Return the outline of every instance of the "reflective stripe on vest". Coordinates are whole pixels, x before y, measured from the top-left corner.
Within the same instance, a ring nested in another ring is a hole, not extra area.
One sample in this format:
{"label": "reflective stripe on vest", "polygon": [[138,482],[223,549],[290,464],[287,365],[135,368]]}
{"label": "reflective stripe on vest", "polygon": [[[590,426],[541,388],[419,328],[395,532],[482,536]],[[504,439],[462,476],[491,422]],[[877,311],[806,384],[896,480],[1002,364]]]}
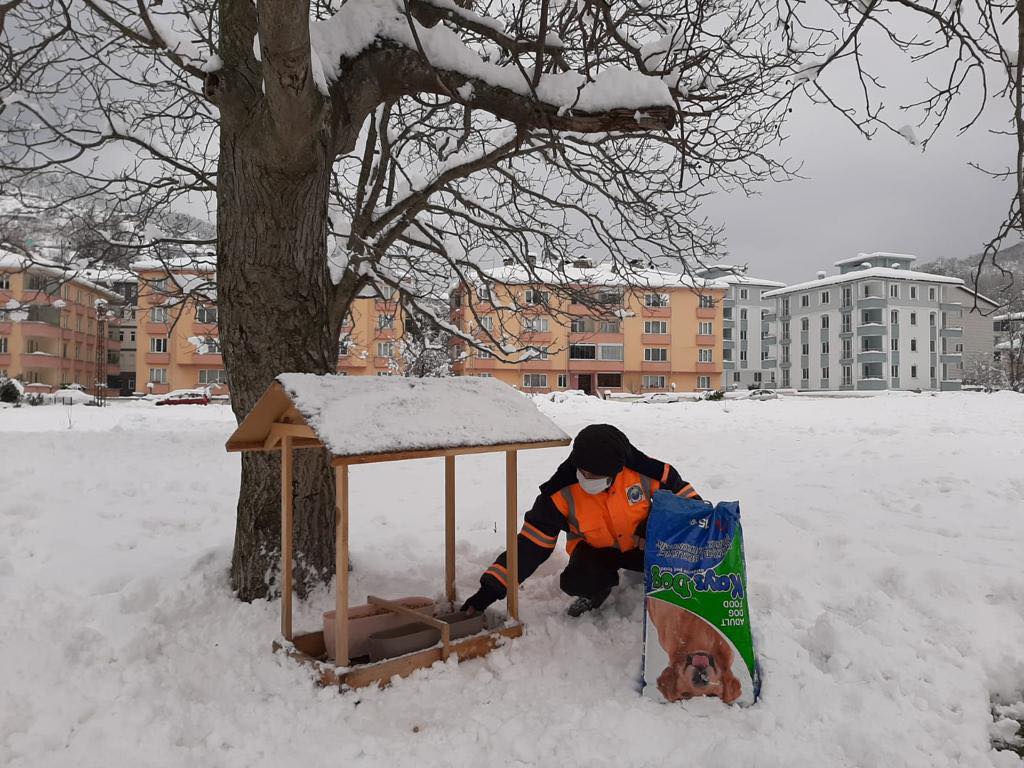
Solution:
{"label": "reflective stripe on vest", "polygon": [[564,487],[560,492],[567,505],[567,510],[566,515],[568,524],[567,545],[569,549],[569,543],[574,542],[583,538],[581,532],[577,518],[574,498],[569,487]]}

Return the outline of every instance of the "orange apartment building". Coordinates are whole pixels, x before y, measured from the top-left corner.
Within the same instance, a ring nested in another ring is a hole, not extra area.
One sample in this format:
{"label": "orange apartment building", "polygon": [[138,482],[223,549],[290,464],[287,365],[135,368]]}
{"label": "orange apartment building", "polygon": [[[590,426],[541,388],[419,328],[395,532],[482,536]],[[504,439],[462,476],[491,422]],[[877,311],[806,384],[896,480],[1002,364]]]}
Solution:
{"label": "orange apartment building", "polygon": [[[217,307],[212,301],[204,301],[201,297],[213,298],[216,275],[213,253],[202,257],[188,258],[171,263],[147,262],[134,265],[140,278],[137,318],[137,388],[153,394],[163,394],[173,390],[210,387],[214,394],[228,394],[228,385],[219,341]],[[391,375],[398,372],[399,346],[403,326],[400,308],[392,290],[384,290],[382,296],[357,298],[341,330],[337,371],[347,375]]]}
{"label": "orange apartment building", "polygon": [[[728,286],[719,282],[653,270],[638,270],[631,275],[631,284],[645,287],[627,289],[624,281],[607,268],[583,264],[556,272],[539,266],[534,272],[545,280],[540,284],[521,267],[507,266],[486,273],[493,282],[474,291],[456,290],[451,297],[453,321],[466,333],[487,342],[489,336],[499,343],[505,338],[511,346],[534,348],[512,354],[514,361],[506,361],[459,341],[453,345],[456,375],[494,376],[525,391],[538,392],[575,388],[588,393],[621,392],[692,391],[716,388],[722,374],[722,301]],[[591,308],[559,297],[550,288],[555,284],[577,291],[594,291],[602,293],[608,317],[594,317]]]}
{"label": "orange apartment building", "polygon": [[51,392],[62,386],[77,384],[92,390],[98,381],[106,386],[108,377],[119,375],[117,365],[119,344],[112,315],[116,315],[122,299],[119,294],[81,277],[77,272],[59,263],[34,259],[30,262],[20,255],[0,250],[0,377],[17,378],[32,392]]}

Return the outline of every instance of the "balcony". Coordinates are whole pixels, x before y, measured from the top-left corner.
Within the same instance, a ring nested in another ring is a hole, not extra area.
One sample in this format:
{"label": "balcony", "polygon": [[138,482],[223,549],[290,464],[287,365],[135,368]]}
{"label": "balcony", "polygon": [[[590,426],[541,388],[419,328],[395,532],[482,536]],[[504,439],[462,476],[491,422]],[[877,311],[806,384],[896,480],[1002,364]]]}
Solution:
{"label": "balcony", "polygon": [[22,355],[21,360],[24,370],[45,369],[58,369],[62,367],[61,359],[55,355],[45,352],[38,351]]}
{"label": "balcony", "polygon": [[[553,334],[549,331],[530,331],[524,330],[521,336],[521,340],[524,344],[533,345],[544,343],[550,343],[553,339]],[[619,339],[621,341],[621,335]]]}
{"label": "balcony", "polygon": [[[582,332],[570,332],[570,342],[591,343],[597,344],[601,343],[616,344],[622,344],[625,336],[621,333],[603,333],[595,331],[586,331]],[[540,341],[552,341],[552,333],[544,333],[538,335],[546,335],[547,339],[541,339],[536,335],[525,335],[525,339]],[[655,335],[655,339],[669,339],[668,335]],[[648,338],[645,334],[644,338]]]}
{"label": "balcony", "polygon": [[963,327],[946,327],[939,330],[939,336],[947,338],[959,338],[963,337]]}
{"label": "balcony", "polygon": [[696,362],[696,373],[713,373],[718,372],[722,369],[715,362]]}
{"label": "balcony", "polygon": [[8,336],[11,333],[12,325],[11,321],[0,321],[0,335]]}
{"label": "balcony", "polygon": [[[660,346],[670,346],[671,342],[671,334],[641,334],[641,343],[645,345]],[[618,339],[621,340],[621,335]]]}
{"label": "balcony", "polygon": [[858,298],[857,303],[858,309],[884,309],[887,303],[885,298],[881,296],[870,296]]}
{"label": "balcony", "polygon": [[55,339],[59,338],[61,334],[61,330],[59,326],[40,321],[35,321],[25,320],[20,323],[22,335],[28,338],[40,338]]}
{"label": "balcony", "polygon": [[886,363],[887,355],[884,350],[879,349],[877,350],[860,350],[857,354],[857,359],[858,363]]}
{"label": "balcony", "polygon": [[206,366],[218,368],[224,366],[222,353],[193,353],[189,361],[189,364]]}
{"label": "balcony", "polygon": [[698,307],[696,310],[696,317],[699,319],[715,319],[718,315],[718,309],[715,307]]}
{"label": "balcony", "polygon": [[762,318],[764,322],[776,322],[778,318],[777,313],[773,312],[770,312]]}
{"label": "balcony", "polygon": [[884,390],[887,388],[885,379],[858,379],[856,386],[856,390],[869,391],[879,391]]}
{"label": "balcony", "polygon": [[668,361],[648,361],[641,361],[641,371],[648,372],[669,372],[671,369],[671,363]]}
{"label": "balcony", "polygon": [[704,335],[698,334],[696,337],[696,346],[703,346],[707,347],[716,345],[716,335]]}
{"label": "balcony", "polygon": [[212,336],[216,337],[218,334],[218,323],[203,323],[196,321],[193,325],[193,334],[199,336]]}
{"label": "balcony", "polygon": [[0,353],[0,368],[7,368],[11,365],[11,361],[12,357],[10,353]]}
{"label": "balcony", "polygon": [[860,324],[857,329],[857,335],[863,337],[883,336],[887,334],[887,326],[880,323]]}
{"label": "balcony", "polygon": [[[643,306],[641,309],[641,316],[647,318],[667,318],[671,316],[671,306],[661,307],[653,307]],[[699,313],[697,317],[702,317]],[[712,307],[712,312],[715,312]],[[711,317],[715,316],[713,313]]]}
{"label": "balcony", "polygon": [[588,359],[569,359],[568,366],[569,370],[576,372],[624,372],[624,362],[620,360],[616,361]]}
{"label": "balcony", "polygon": [[959,365],[962,361],[962,353],[944,353],[939,356],[940,363],[951,365]]}
{"label": "balcony", "polygon": [[166,365],[170,363],[170,355],[166,352],[161,353],[157,352],[148,352],[145,356],[145,363],[153,365]]}

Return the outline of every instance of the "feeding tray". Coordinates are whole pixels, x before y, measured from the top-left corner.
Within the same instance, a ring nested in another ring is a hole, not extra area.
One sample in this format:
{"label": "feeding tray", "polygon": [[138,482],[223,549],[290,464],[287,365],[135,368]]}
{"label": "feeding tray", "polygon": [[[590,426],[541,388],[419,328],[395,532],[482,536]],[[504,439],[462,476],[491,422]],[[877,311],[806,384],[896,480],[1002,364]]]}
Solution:
{"label": "feeding tray", "polygon": [[[368,639],[375,633],[394,628],[404,623],[408,623],[408,618],[376,605],[366,604],[350,607],[348,613],[348,638],[349,660],[369,656]],[[335,658],[335,610],[323,613],[324,639],[329,660]],[[427,597],[406,597],[395,599],[397,603],[429,616],[433,615],[435,608],[435,601]]]}
{"label": "feeding tray", "polygon": [[[227,441],[227,451],[273,451],[281,453],[281,636],[272,648],[314,668],[319,684],[358,687],[373,684],[385,685],[395,675],[404,676],[454,655],[459,661],[484,656],[506,639],[521,636],[524,630],[518,619],[517,454],[519,450],[570,445],[569,437],[520,393],[497,380],[465,377],[426,379],[355,377],[288,373],[278,376]],[[401,602],[368,597],[368,604],[400,618],[399,623],[421,623],[440,633],[440,644],[391,659],[361,664],[351,651],[363,649],[354,639],[348,602],[349,466],[368,463],[439,457],[444,458],[445,594],[448,602],[455,605],[455,456],[492,452],[505,453],[506,542],[508,581],[506,600],[508,621],[486,631],[479,616],[480,627],[474,634],[469,617],[430,617]],[[292,632],[293,494],[293,451],[308,448],[326,450],[335,472],[336,596],[332,644],[334,661],[329,660],[323,631],[298,634]]]}

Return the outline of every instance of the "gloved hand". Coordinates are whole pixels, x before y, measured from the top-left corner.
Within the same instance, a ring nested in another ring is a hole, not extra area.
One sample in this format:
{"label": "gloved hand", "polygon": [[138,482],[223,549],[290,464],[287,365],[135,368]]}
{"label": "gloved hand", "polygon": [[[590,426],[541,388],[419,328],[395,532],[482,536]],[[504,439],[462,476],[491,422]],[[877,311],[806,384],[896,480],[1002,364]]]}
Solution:
{"label": "gloved hand", "polygon": [[481,587],[480,589],[464,602],[460,610],[471,615],[482,612],[500,597],[485,587]]}

